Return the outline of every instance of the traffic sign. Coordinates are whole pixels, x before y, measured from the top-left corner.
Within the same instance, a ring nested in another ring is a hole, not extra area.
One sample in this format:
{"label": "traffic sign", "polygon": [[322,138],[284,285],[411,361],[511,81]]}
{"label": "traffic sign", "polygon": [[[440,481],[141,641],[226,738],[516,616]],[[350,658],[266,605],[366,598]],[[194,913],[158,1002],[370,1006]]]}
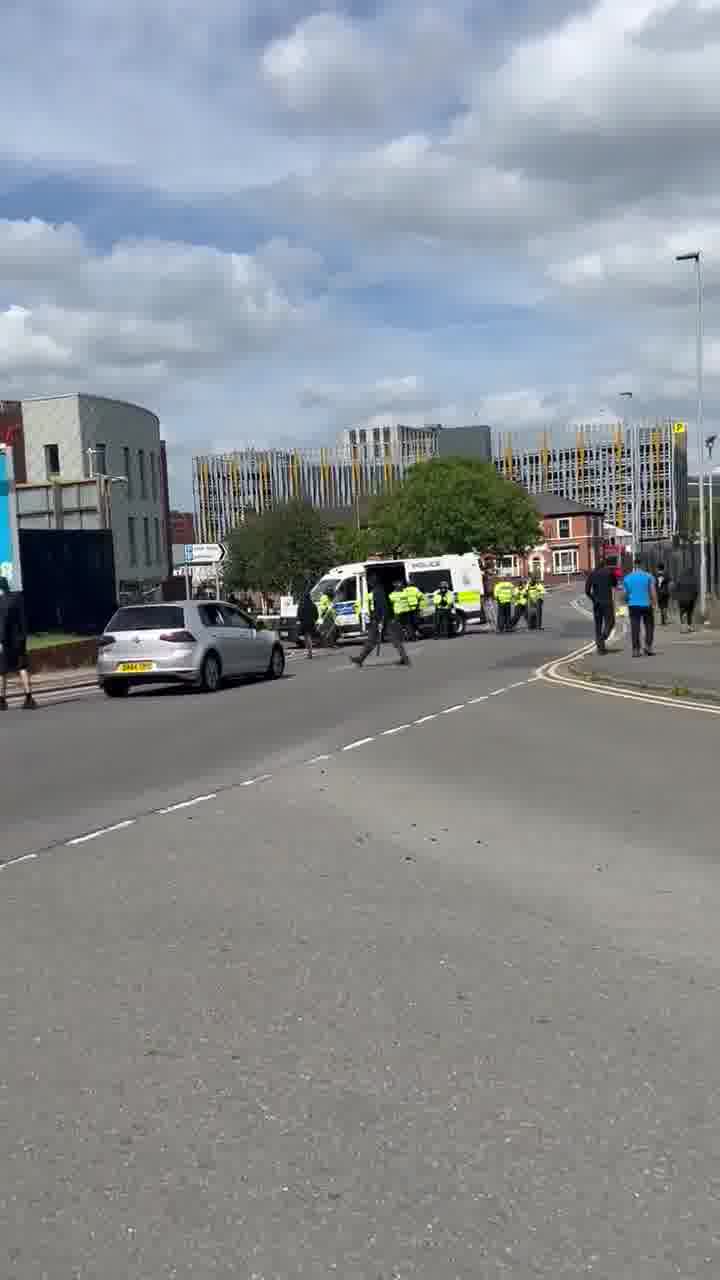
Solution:
{"label": "traffic sign", "polygon": [[673,434],[678,435],[685,434],[686,428],[686,424],[683,422],[673,422]]}
{"label": "traffic sign", "polygon": [[193,566],[210,565],[219,565],[224,559],[228,548],[223,544],[213,543],[211,544],[185,544],[185,564]]}

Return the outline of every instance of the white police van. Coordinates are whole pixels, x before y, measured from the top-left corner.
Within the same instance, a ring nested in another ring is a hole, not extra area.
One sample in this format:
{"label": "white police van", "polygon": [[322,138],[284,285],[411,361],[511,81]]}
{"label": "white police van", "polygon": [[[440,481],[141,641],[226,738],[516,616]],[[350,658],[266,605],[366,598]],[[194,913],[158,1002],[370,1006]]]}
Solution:
{"label": "white police van", "polygon": [[[468,621],[484,621],[483,576],[477,554],[464,554],[402,559],[379,559],[337,566],[329,570],[313,588],[311,594],[316,603],[324,593],[332,596],[340,639],[365,634],[369,622],[367,574],[376,574],[389,595],[398,581],[404,586],[414,584],[423,592],[426,602],[423,614],[427,619],[434,614],[433,595],[444,581],[455,595],[456,635],[464,634]],[[297,603],[285,596],[281,602],[280,636],[293,641],[297,634]]]}

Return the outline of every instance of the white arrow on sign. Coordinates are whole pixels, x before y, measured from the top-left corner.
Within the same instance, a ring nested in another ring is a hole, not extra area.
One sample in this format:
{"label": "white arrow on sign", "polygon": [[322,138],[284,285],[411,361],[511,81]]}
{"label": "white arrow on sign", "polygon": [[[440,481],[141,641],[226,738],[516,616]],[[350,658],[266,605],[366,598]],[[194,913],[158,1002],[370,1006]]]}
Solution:
{"label": "white arrow on sign", "polygon": [[225,558],[227,549],[224,544],[186,544],[185,549],[185,563],[191,565],[215,565],[221,563]]}

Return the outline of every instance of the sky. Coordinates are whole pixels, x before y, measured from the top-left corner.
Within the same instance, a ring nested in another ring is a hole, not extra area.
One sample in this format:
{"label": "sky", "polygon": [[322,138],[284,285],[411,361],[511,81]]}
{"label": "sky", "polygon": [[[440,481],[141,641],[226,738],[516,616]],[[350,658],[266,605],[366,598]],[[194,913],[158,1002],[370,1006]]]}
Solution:
{"label": "sky", "polygon": [[720,171],[716,158],[720,111],[720,0],[210,0],[4,0],[0,124],[0,399],[84,390],[133,400],[158,412],[169,447],[174,502],[190,502],[192,454],[252,445],[316,444],[363,422],[486,422],[501,431],[579,421],[612,421],[628,412],[620,393],[631,390],[635,415],[694,419],[695,287],[692,265],[675,263],[676,253],[701,249],[705,276],[706,420],[710,431],[720,406],[720,339],[715,325],[720,283]]}

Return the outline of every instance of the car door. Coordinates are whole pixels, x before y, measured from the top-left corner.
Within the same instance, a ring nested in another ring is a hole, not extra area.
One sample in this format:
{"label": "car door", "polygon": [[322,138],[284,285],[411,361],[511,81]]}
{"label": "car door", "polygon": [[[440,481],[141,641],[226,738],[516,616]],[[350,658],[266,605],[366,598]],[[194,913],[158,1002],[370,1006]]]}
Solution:
{"label": "car door", "polygon": [[213,602],[209,602],[198,605],[198,611],[206,633],[207,647],[212,647],[216,649],[221,659],[223,675],[230,676],[236,674],[234,667],[235,658],[228,627],[223,612],[223,606]]}
{"label": "car door", "polygon": [[232,653],[233,669],[234,674],[249,674],[261,669],[260,646],[252,620],[242,611],[234,606],[223,604],[221,607],[225,625],[225,633]]}

